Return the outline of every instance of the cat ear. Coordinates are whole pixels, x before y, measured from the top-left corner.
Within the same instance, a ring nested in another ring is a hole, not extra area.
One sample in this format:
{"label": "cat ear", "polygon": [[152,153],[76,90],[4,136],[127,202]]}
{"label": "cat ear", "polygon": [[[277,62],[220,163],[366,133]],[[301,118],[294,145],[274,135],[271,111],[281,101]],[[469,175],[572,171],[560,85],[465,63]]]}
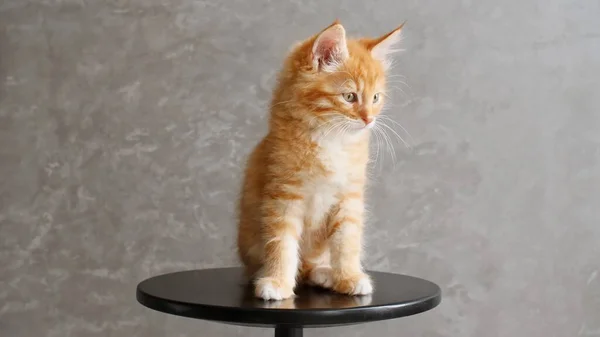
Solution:
{"label": "cat ear", "polygon": [[312,57],[313,67],[321,71],[331,72],[336,70],[338,66],[346,60],[349,56],[346,40],[346,35],[345,30],[341,24],[336,20],[333,24],[321,32],[315,39],[312,49]]}
{"label": "cat ear", "polygon": [[389,55],[400,50],[395,48],[394,48],[398,43],[401,39],[401,33],[404,23],[401,24],[401,25],[392,31],[376,39],[369,41],[367,46],[370,50],[373,57],[378,60],[384,63],[384,65],[389,66]]}

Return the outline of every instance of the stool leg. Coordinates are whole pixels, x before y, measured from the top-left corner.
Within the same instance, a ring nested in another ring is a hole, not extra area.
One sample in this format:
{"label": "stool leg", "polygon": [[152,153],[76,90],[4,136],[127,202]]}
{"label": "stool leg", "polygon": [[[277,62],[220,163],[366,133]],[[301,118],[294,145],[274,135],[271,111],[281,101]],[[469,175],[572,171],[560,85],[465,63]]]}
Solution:
{"label": "stool leg", "polygon": [[275,337],[302,337],[303,335],[303,331],[302,327],[292,326],[276,326],[275,331]]}

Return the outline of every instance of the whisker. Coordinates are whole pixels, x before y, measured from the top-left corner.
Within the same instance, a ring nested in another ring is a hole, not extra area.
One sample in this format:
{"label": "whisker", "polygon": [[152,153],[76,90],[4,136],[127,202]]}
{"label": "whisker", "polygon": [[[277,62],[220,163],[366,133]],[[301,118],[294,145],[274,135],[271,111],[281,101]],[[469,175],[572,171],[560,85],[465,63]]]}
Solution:
{"label": "whisker", "polygon": [[[384,139],[386,144],[388,147],[388,153],[389,151],[393,163],[395,167],[395,164],[396,160],[395,155],[393,144],[393,143],[385,131],[387,131],[384,129],[380,129],[380,130],[382,133],[383,139]],[[378,126],[378,124],[375,125]]]}
{"label": "whisker", "polygon": [[410,85],[409,85],[405,82],[401,80],[396,79],[394,80],[389,81],[386,83],[390,83],[394,84],[396,83],[398,84],[402,84],[406,86],[406,87],[410,89],[411,88]]}
{"label": "whisker", "polygon": [[414,138],[401,124],[390,117],[386,115],[380,114],[378,117],[382,118],[387,121],[390,121],[401,128],[408,136],[413,144],[416,144],[416,142]]}
{"label": "whisker", "polygon": [[[385,92],[381,92],[382,95],[385,95],[383,96],[389,99],[391,99],[391,96],[389,95]],[[385,107],[384,108],[385,110]]]}
{"label": "whisker", "polygon": [[336,128],[336,132],[334,137],[332,138],[336,138],[338,137],[340,133],[343,129],[345,125],[345,123],[343,121],[338,124],[339,126],[340,127]]}
{"label": "whisker", "polygon": [[[374,162],[375,164],[375,168],[377,168],[378,161],[380,149],[380,142],[381,140],[379,134],[379,130],[376,129],[378,128],[373,128],[374,133],[375,137],[376,146],[376,150]],[[380,168],[382,167],[381,165]]]}
{"label": "whisker", "polygon": [[332,72],[335,73],[344,73],[350,76],[351,77],[353,76],[350,74],[351,73],[345,70],[339,70],[337,71]]}
{"label": "whisker", "polygon": [[396,65],[397,65],[396,60],[392,60],[394,59],[388,61],[388,71],[392,71]]}
{"label": "whisker", "polygon": [[342,84],[338,86],[338,92],[340,88],[344,86],[347,82],[351,81],[351,79],[346,79]]}
{"label": "whisker", "polygon": [[293,101],[294,100],[286,100],[288,101],[277,102],[279,103],[271,104],[270,107],[272,108],[281,104],[289,103]]}
{"label": "whisker", "polygon": [[334,124],[335,120],[329,120],[322,124],[325,125],[329,124],[325,130],[320,133],[319,138],[323,138],[326,133],[330,132],[331,129],[335,127],[336,124],[335,123]]}
{"label": "whisker", "polygon": [[381,173],[384,168],[384,164],[385,154],[384,156],[386,146],[382,132],[378,126],[376,126],[377,131],[378,135],[379,143],[380,146],[384,148],[380,150],[380,151],[382,158],[382,160],[380,161],[380,165],[379,168]]}
{"label": "whisker", "polygon": [[339,127],[343,125],[343,120],[342,122],[338,122],[338,123],[333,125],[332,127],[327,130],[327,132],[320,138],[325,138],[328,134]]}
{"label": "whisker", "polygon": [[350,127],[350,124],[349,123],[345,123],[345,124],[342,128],[341,132],[337,134],[340,135],[341,137],[345,137],[345,136],[347,132]]}
{"label": "whisker", "polygon": [[393,88],[398,90],[403,93],[406,97],[410,97],[411,96],[407,94],[402,88],[395,86],[390,86]]}
{"label": "whisker", "polygon": [[382,121],[381,125],[386,128],[388,129],[401,140],[406,147],[410,149],[411,147],[395,130],[384,123]]}
{"label": "whisker", "polygon": [[[323,122],[317,125],[316,128],[320,127],[336,120],[339,118],[347,118],[347,117],[339,113],[325,113],[318,115],[314,116],[309,119],[309,124],[312,124],[315,119],[323,119]],[[327,119],[323,118],[320,117],[326,117],[328,116],[334,116],[338,118]]]}
{"label": "whisker", "polygon": [[386,76],[389,78],[400,77],[406,79],[406,76],[399,74],[391,74]]}

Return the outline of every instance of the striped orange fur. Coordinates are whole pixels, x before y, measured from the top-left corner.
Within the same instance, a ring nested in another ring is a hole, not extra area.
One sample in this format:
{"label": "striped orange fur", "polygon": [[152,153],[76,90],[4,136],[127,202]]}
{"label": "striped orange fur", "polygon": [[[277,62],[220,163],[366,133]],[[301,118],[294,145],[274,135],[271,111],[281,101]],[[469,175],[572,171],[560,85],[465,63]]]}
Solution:
{"label": "striped orange fur", "polygon": [[273,95],[270,111],[269,132],[256,147],[248,159],[239,207],[238,249],[240,257],[256,286],[256,296],[268,300],[279,300],[292,297],[298,280],[329,288],[342,293],[357,295],[370,294],[373,288],[370,280],[361,265],[364,207],[363,201],[369,146],[369,131],[381,110],[385,96],[386,71],[392,47],[398,42],[402,26],[379,38],[347,39],[343,26],[337,21],[324,30],[294,47],[286,59]]}

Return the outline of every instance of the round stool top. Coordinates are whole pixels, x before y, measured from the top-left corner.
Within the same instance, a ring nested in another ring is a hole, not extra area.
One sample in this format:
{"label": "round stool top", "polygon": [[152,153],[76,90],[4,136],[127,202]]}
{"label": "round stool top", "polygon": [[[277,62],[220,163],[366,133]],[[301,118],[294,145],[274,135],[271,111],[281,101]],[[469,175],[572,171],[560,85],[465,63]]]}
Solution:
{"label": "round stool top", "polygon": [[422,279],[409,276],[379,272],[368,272],[373,280],[375,290],[372,295],[362,296],[349,296],[314,287],[304,286],[296,287],[296,297],[280,301],[266,301],[254,298],[252,286],[248,285],[241,268],[221,268],[178,272],[152,277],[140,283],[137,287],[137,300],[146,307],[169,314],[232,324],[273,327],[271,326],[290,325],[306,327],[318,327],[344,325],[397,318],[427,311],[437,306],[441,300],[441,290],[436,284]]}

